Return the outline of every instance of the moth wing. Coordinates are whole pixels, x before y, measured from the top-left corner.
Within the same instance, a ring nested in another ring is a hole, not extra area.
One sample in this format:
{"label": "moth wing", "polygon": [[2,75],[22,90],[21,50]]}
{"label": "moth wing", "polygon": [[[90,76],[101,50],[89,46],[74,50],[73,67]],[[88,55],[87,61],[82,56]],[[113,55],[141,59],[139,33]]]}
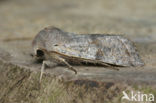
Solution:
{"label": "moth wing", "polygon": [[62,44],[55,46],[53,46],[53,51],[63,54],[70,57],[84,58],[85,59],[94,60],[98,61],[112,64],[116,65],[127,66],[139,66],[143,65],[143,63],[140,58],[136,49],[130,41],[126,39],[121,36],[102,35],[91,34],[93,35],[81,35],[72,37],[71,39]]}

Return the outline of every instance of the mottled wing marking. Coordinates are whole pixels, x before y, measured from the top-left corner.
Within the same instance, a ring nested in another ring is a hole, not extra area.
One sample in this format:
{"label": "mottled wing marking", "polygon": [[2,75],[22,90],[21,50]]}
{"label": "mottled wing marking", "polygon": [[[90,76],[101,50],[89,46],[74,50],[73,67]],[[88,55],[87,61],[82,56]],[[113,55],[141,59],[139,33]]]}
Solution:
{"label": "mottled wing marking", "polygon": [[81,37],[76,37],[71,39],[70,41],[63,44],[57,47],[53,47],[56,48],[52,50],[56,50],[55,51],[69,56],[75,57],[88,59],[93,60],[97,60],[108,63],[119,65],[127,66],[134,65],[139,65],[135,63],[137,59],[139,62],[139,58],[137,54],[137,53],[133,47],[132,49],[132,44],[127,44],[128,40],[123,38],[120,36],[115,36],[95,35],[95,37],[93,33],[91,38],[83,36]]}
{"label": "mottled wing marking", "polygon": [[[60,53],[70,57],[82,58],[83,59],[98,60],[98,61],[112,64],[126,66],[134,66],[143,65],[143,63],[140,58],[136,49],[130,41],[126,39],[121,36],[113,35],[91,34],[77,34],[65,32],[60,30],[61,29],[50,28],[49,29],[45,29],[40,32],[37,36],[33,43],[33,44],[37,43],[41,43],[39,45],[40,47],[38,48],[42,48],[45,49],[50,52],[52,51]],[[37,48],[39,47],[34,47]]]}
{"label": "mottled wing marking", "polygon": [[96,53],[96,60],[102,60],[102,59],[104,55],[103,51],[99,48],[97,52]]}

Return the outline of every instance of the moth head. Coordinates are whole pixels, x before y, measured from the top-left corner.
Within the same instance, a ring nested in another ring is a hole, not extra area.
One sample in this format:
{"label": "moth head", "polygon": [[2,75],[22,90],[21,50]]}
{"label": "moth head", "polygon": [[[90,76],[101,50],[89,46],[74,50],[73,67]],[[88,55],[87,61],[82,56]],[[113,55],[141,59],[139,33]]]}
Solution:
{"label": "moth head", "polygon": [[41,49],[36,49],[35,52],[35,59],[40,62],[42,62],[45,58],[45,54],[43,50]]}
{"label": "moth head", "polygon": [[42,49],[37,49],[36,52],[36,56],[39,57],[43,57],[44,55],[44,51],[40,50]]}
{"label": "moth head", "polygon": [[32,43],[33,53],[34,51],[33,55],[34,53],[34,58],[37,60],[44,60],[45,58],[45,54],[43,49],[41,48],[44,48],[44,42],[43,44],[42,39],[35,39],[37,38],[36,36]]}

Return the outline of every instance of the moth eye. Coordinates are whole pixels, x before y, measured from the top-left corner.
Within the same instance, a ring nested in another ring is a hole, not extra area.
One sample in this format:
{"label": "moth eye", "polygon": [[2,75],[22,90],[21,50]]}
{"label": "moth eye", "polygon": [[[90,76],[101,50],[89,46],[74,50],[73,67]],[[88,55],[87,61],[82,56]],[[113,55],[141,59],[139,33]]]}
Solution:
{"label": "moth eye", "polygon": [[58,46],[58,44],[56,44],[53,46]]}
{"label": "moth eye", "polygon": [[44,52],[41,50],[37,50],[37,57],[41,57],[44,56]]}

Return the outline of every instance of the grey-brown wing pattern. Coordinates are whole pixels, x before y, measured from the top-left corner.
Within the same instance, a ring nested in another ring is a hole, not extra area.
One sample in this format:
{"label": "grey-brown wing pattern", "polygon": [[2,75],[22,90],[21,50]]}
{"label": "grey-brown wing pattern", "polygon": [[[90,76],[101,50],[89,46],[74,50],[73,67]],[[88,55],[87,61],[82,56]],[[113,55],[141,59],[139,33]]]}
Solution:
{"label": "grey-brown wing pattern", "polygon": [[[65,55],[71,57],[82,58],[86,59],[102,61],[103,62],[117,65],[126,66],[139,66],[143,65],[143,63],[140,58],[138,54],[138,53],[133,45],[130,41],[126,39],[121,36],[114,35],[96,34],[77,34],[64,32],[57,28],[49,28],[43,30],[45,36],[40,36],[43,37],[42,40],[47,40],[42,43],[43,46],[41,47],[45,49],[48,51],[54,51]],[[42,35],[41,32],[40,35]]]}
{"label": "grey-brown wing pattern", "polygon": [[[59,41],[58,43],[56,42],[55,41],[56,45],[53,45],[52,50],[60,53],[65,55],[75,57],[88,59],[93,60],[98,60],[107,63],[116,64],[114,65],[130,66],[134,66],[143,65],[143,64],[135,48],[130,41],[122,37],[122,36],[98,34],[74,34],[62,32],[60,32],[56,35],[59,35],[59,39],[55,38],[55,39]],[[52,35],[54,34],[50,34],[48,35]],[[50,43],[49,43],[50,45],[52,44]],[[51,47],[49,46],[48,46],[46,47]],[[50,49],[49,51],[51,51]]]}

